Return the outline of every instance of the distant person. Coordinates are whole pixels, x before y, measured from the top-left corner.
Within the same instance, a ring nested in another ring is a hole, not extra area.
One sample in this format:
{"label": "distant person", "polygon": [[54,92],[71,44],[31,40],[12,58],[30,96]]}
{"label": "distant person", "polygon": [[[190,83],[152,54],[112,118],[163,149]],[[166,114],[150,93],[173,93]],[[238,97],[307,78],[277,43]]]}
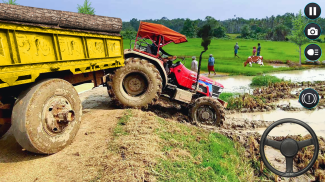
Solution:
{"label": "distant person", "polygon": [[192,71],[197,72],[198,72],[198,61],[197,63],[196,58],[194,55],[192,58],[191,69]]}
{"label": "distant person", "polygon": [[260,43],[258,43],[257,54],[257,56],[260,56],[261,48]]}
{"label": "distant person", "polygon": [[213,54],[210,54],[208,62],[208,68],[209,74],[210,76],[210,71],[214,71],[215,76],[216,74],[214,67],[215,61],[212,55]]}
{"label": "distant person", "polygon": [[255,56],[257,51],[255,46],[254,48],[253,46],[253,56]]}
{"label": "distant person", "polygon": [[237,56],[239,47],[238,45],[238,41],[234,47],[234,51],[235,57],[238,57],[239,58],[238,54]]}

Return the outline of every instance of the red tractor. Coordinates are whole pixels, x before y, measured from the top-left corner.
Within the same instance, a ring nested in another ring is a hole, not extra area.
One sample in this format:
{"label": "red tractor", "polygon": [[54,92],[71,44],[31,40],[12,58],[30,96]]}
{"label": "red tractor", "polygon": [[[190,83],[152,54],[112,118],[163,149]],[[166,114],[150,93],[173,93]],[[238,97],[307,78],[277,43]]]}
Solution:
{"label": "red tractor", "polygon": [[[140,108],[146,108],[150,105],[155,103],[161,97],[177,103],[189,109],[190,116],[193,120],[203,124],[219,126],[222,125],[225,119],[225,113],[224,109],[228,104],[218,98],[224,87],[219,83],[206,77],[199,75],[199,82],[197,73],[188,69],[179,61],[175,63],[173,61],[178,57],[170,55],[163,50],[162,47],[172,42],[176,44],[188,41],[185,36],[162,25],[144,22],[140,22],[140,25],[134,45],[133,49],[131,49],[132,41],[130,43],[130,49],[124,50],[125,62],[125,66],[118,69],[112,74],[108,74],[107,81],[108,92],[113,101],[117,104],[123,107]],[[199,68],[200,69],[202,52],[200,57]]]}

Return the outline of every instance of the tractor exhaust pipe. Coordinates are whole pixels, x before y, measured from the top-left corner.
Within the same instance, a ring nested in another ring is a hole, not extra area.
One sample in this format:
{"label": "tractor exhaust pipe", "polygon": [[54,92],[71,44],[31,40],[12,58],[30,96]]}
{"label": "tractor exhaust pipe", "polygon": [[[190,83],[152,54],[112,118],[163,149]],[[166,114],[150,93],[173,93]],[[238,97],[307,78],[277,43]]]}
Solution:
{"label": "tractor exhaust pipe", "polygon": [[199,60],[198,70],[197,75],[197,79],[195,89],[196,87],[195,92],[196,93],[199,87],[198,88],[199,79],[201,64],[202,58],[202,54],[207,51],[205,50],[201,52]]}
{"label": "tractor exhaust pipe", "polygon": [[197,77],[196,85],[195,89],[195,93],[197,92],[198,88],[200,71],[202,58],[202,54],[208,50],[208,46],[210,45],[211,41],[211,26],[208,24],[204,25],[199,31],[198,34],[202,36],[202,40],[201,45],[204,49],[205,50],[201,52],[199,62]]}

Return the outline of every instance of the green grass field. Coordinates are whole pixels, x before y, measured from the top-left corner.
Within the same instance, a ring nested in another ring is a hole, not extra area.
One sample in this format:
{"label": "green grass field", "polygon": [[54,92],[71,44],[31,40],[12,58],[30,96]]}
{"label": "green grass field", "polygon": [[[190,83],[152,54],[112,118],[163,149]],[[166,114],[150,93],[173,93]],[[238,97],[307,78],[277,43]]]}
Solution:
{"label": "green grass field", "polygon": [[[232,39],[234,40],[213,39],[210,45],[208,50],[203,55],[201,70],[207,71],[207,63],[209,54],[213,54],[216,61],[215,69],[219,72],[224,72],[234,74],[252,75],[256,75],[270,72],[290,70],[291,68],[284,67],[280,68],[274,68],[270,66],[265,65],[264,67],[260,67],[259,65],[253,64],[253,67],[244,67],[243,64],[250,55],[251,57],[253,47],[260,43],[262,48],[261,54],[266,62],[269,60],[279,60],[284,62],[284,63],[288,60],[296,62],[299,62],[299,58],[298,47],[294,43],[288,42],[281,42],[262,40]],[[175,55],[179,57],[186,56],[186,66],[190,68],[191,57],[196,56],[198,61],[200,53],[203,49],[201,46],[201,38],[189,38],[187,43],[175,44],[172,43],[164,47],[164,50],[170,54]],[[233,47],[237,41],[240,47],[238,54],[240,58],[234,58],[234,51]],[[130,40],[124,40],[124,50],[130,47]],[[303,52],[304,48],[309,44],[307,44],[302,47],[302,63],[304,63],[306,59]],[[325,43],[316,43],[324,50],[325,50]],[[319,61],[325,60],[324,53]],[[232,34],[233,37],[237,36],[236,34]]]}
{"label": "green grass field", "polygon": [[241,34],[226,34],[229,36],[233,39],[237,39],[235,38]]}

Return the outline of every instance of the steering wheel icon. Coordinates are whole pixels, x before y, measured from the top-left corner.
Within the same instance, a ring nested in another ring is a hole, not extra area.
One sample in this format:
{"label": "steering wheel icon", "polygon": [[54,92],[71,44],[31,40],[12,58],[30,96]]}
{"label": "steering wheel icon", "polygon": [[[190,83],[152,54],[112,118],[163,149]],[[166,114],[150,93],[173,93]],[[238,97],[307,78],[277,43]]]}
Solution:
{"label": "steering wheel icon", "polygon": [[[284,177],[295,177],[301,175],[305,173],[313,166],[317,159],[319,151],[319,145],[317,137],[315,133],[311,127],[304,122],[296,119],[290,118],[285,118],[287,119],[282,119],[275,122],[270,125],[264,132],[261,139],[260,146],[260,154],[265,165],[271,171],[279,176]],[[290,138],[288,138],[282,141],[278,141],[272,140],[267,138],[268,133],[277,126],[286,123],[293,123],[298,124],[305,128],[310,134],[312,138],[307,140],[301,141],[296,141]],[[270,146],[276,149],[280,150],[281,154],[285,156],[286,162],[286,172],[282,172],[272,167],[266,158],[264,150],[265,145]],[[293,159],[297,154],[299,150],[310,145],[314,145],[315,146],[313,157],[308,165],[303,169],[297,172],[293,172]]]}

